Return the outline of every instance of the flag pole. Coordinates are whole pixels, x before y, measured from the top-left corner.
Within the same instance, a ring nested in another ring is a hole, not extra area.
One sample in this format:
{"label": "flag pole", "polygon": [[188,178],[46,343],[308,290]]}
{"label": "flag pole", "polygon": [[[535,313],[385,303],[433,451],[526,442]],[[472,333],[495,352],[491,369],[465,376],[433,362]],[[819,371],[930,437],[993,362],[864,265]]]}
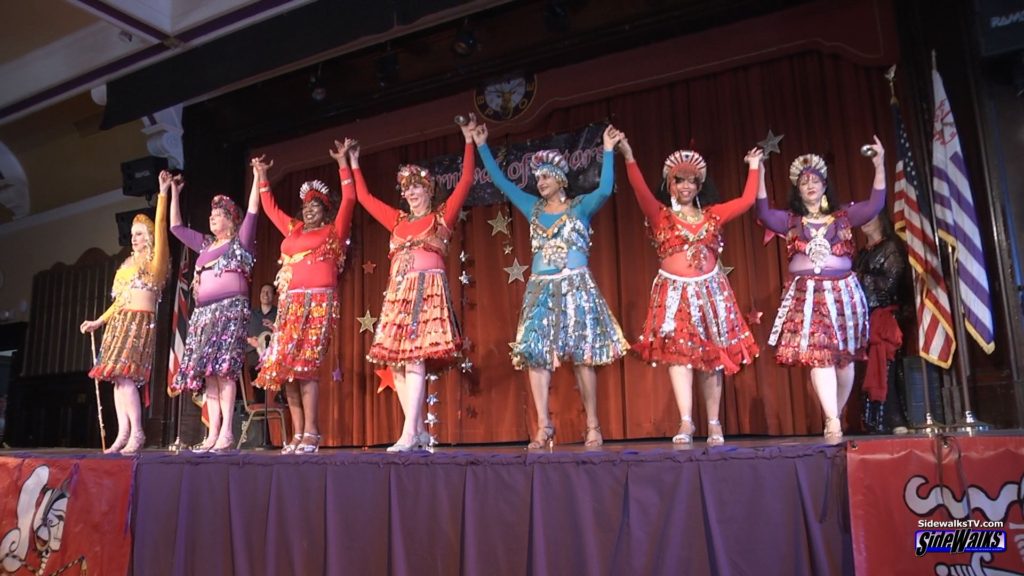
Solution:
{"label": "flag pole", "polygon": [[[94,377],[94,382],[98,421],[101,439],[101,446],[103,451],[106,452],[106,442],[105,425],[103,417],[103,411],[99,386],[99,377]],[[95,332],[90,332],[92,357],[94,365],[98,363],[98,359],[96,351]]]}
{"label": "flag pole", "polygon": [[179,454],[187,448],[181,439],[182,402],[182,394],[180,390],[176,397],[177,403],[176,434],[175,441],[168,447],[168,451],[174,454]]}

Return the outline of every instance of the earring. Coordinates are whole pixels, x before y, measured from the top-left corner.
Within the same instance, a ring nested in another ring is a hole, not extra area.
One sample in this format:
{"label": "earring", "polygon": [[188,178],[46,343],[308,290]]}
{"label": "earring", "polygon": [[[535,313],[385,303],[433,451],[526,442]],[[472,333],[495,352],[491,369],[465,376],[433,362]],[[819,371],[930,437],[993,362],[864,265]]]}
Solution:
{"label": "earring", "polygon": [[698,211],[702,211],[700,202],[699,198],[699,194],[698,196],[695,196],[695,201]]}
{"label": "earring", "polygon": [[827,196],[823,195],[820,204],[820,210],[825,211],[829,210],[829,202]]}
{"label": "earring", "polygon": [[678,212],[682,210],[682,206],[675,197],[674,195],[671,195],[670,198],[671,207],[673,211]]}

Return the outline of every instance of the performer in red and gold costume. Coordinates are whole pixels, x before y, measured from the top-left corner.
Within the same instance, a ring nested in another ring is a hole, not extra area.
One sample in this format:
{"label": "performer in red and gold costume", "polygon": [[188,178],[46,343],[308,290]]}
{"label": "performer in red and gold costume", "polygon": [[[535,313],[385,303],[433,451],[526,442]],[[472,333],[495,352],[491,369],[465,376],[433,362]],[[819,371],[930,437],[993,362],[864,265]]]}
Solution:
{"label": "performer in red and gold costume", "polygon": [[395,388],[405,419],[401,435],[388,452],[402,452],[429,445],[431,438],[423,429],[423,408],[427,365],[440,367],[452,362],[461,353],[462,339],[449,292],[445,262],[453,227],[471,188],[475,167],[475,155],[470,131],[476,128],[476,117],[470,113],[468,123],[460,125],[465,139],[462,174],[452,193],[444,203],[434,206],[436,183],[429,171],[417,165],[401,165],[397,175],[398,186],[409,207],[408,212],[393,208],[370,194],[358,164],[359,148],[350,149],[358,201],[376,220],[391,232],[390,251],[390,278],[372,345],[366,357],[373,363],[388,365],[392,371]]}
{"label": "performer in red and gold costume", "polygon": [[256,386],[274,391],[284,386],[295,435],[281,452],[302,454],[318,452],[320,437],[317,420],[321,361],[326,356],[331,337],[335,330],[338,316],[337,281],[343,269],[355,203],[352,174],[347,162],[348,147],[353,143],[347,140],[329,153],[338,163],[342,192],[340,206],[332,222],[327,216],[331,208],[330,191],[326,184],[318,180],[304,182],[299,191],[302,202],[302,219],[297,221],[280,209],[274,200],[266,174],[271,165],[260,158],[252,160],[254,175],[260,182],[261,203],[270,220],[285,237],[281,245],[281,267],[275,280],[279,296],[278,313],[272,338],[263,358]]}
{"label": "performer in red and gold costume", "polygon": [[713,204],[705,184],[707,173],[706,160],[693,150],[677,150],[665,160],[662,175],[672,206],[666,206],[658,201],[647,185],[636,163],[629,142],[624,136],[618,146],[625,159],[628,178],[645,217],[660,260],[660,270],[653,283],[648,313],[639,339],[632,348],[646,363],[667,365],[681,419],[679,431],[671,440],[678,444],[692,444],[695,427],[692,420],[692,390],[695,370],[699,373],[708,419],[708,444],[717,445],[725,441],[719,417],[723,372],[733,374],[756,357],[759,350],[738,306],[727,278],[721,269],[718,256],[722,249],[721,229],[723,224],[741,215],[753,206],[759,183],[757,177],[763,154],[758,148],[751,149],[744,159],[749,168],[742,197],[720,204]]}
{"label": "performer in red and gold costume", "polygon": [[756,202],[758,218],[772,231],[786,237],[791,279],[784,289],[782,302],[769,338],[769,345],[777,345],[776,359],[782,365],[802,365],[811,368],[811,381],[825,417],[825,439],[838,442],[842,436],[840,417],[853,385],[855,360],[865,360],[868,341],[868,307],[861,286],[852,270],[854,250],[852,227],[861,226],[876,216],[884,206],[886,191],[883,147],[876,136],[871,146],[874,172],[873,190],[867,201],[841,207],[834,201],[825,161],[816,154],[805,154],[795,159],[790,167],[791,190],[789,211],[769,208],[763,177]]}
{"label": "performer in red and gold costume", "polygon": [[159,191],[155,223],[147,216],[140,214],[134,218],[131,230],[132,253],[115,273],[112,289],[113,304],[97,319],[84,321],[79,328],[83,333],[92,332],[106,324],[99,356],[89,375],[93,378],[114,382],[114,400],[118,423],[118,434],[113,444],[104,453],[134,454],[141,448],[145,442],[139,393],[137,389],[147,384],[150,378],[155,344],[156,307],[169,274],[169,252],[167,240],[167,200],[172,178],[168,174],[160,178]]}

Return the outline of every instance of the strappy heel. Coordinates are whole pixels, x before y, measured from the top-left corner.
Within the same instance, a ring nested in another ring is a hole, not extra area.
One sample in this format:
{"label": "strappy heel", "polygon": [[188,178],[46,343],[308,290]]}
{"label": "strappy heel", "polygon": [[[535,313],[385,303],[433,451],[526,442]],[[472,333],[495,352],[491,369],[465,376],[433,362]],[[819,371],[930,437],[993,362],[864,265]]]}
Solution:
{"label": "strappy heel", "polygon": [[411,451],[420,447],[423,441],[423,436],[421,433],[417,433],[412,436],[409,442],[402,442],[404,436],[399,438],[397,442],[387,448],[386,451],[390,453],[398,453]]}
{"label": "strappy heel", "polygon": [[295,453],[297,445],[298,447],[303,439],[303,434],[295,434],[290,442],[282,447],[281,454],[291,454]]}
{"label": "strappy heel", "polygon": [[[584,436],[584,446],[590,448],[595,448],[603,445],[603,437],[600,426],[587,427]],[[596,434],[595,438],[590,437],[592,433]]]}
{"label": "strappy heel", "polygon": [[[304,433],[302,441],[295,449],[296,454],[310,454],[317,453],[319,449],[319,445],[322,437],[318,434]],[[306,438],[313,438],[312,442],[307,443]]]}
{"label": "strappy heel", "polygon": [[[692,419],[690,416],[685,416],[681,418],[680,427],[680,432],[673,436],[671,440],[673,444],[692,444],[693,440],[694,427]],[[687,433],[682,432],[683,426],[688,425],[690,431]]]}
{"label": "strappy heel", "polygon": [[219,439],[217,442],[209,451],[211,454],[223,454],[238,451],[233,448],[234,442],[233,434]]}
{"label": "strappy heel", "polygon": [[824,438],[831,443],[837,443],[842,440],[843,434],[841,422],[838,417],[825,417]]}
{"label": "strappy heel", "polygon": [[552,425],[547,425],[539,429],[533,440],[528,444],[527,448],[530,450],[536,450],[546,448],[552,451],[555,441],[555,427]]}
{"label": "strappy heel", "polygon": [[724,444],[725,440],[724,436],[721,432],[712,434],[711,429],[712,426],[717,426],[720,430],[723,428],[719,419],[708,419],[708,427],[709,425],[708,433],[707,444],[711,446],[719,446]]}

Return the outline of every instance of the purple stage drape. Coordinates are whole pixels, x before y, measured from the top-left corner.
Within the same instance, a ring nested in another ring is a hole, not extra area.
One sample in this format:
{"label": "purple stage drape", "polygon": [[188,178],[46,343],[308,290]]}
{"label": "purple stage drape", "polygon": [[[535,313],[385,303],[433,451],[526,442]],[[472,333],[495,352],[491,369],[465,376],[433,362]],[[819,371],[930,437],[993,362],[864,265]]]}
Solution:
{"label": "purple stage drape", "polygon": [[135,575],[244,574],[252,576],[294,574],[491,574],[853,574],[844,449],[839,446],[795,445],[759,448],[531,453],[496,453],[479,449],[400,455],[340,451],[309,457],[285,457],[269,454],[219,456],[146,455],[139,460],[135,485],[133,566]]}

